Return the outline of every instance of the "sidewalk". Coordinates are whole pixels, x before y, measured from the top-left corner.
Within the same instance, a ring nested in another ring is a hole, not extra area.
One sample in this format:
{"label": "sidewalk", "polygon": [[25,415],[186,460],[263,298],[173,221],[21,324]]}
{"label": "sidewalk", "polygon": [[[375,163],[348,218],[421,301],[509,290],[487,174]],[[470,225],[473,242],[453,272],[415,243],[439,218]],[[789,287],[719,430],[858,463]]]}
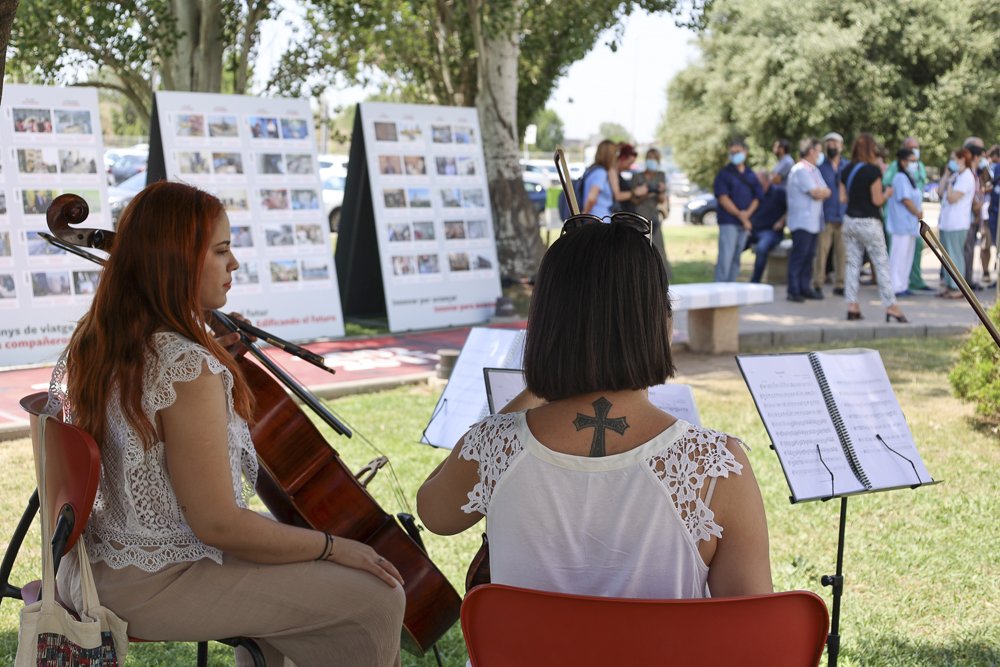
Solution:
{"label": "sidewalk", "polygon": [[[825,300],[794,303],[784,300],[784,286],[775,286],[775,303],[740,308],[740,346],[759,350],[780,345],[807,345],[824,342],[864,345],[864,341],[876,338],[942,336],[963,333],[979,323],[976,315],[965,301],[935,298],[932,293],[901,299],[900,306],[910,321],[906,324],[886,323],[875,286],[864,286],[861,290],[861,306],[865,320],[847,321],[843,298],[833,296],[828,286]],[[337,372],[331,375],[305,362],[275,350],[268,350],[268,354],[317,395],[327,398],[364,391],[374,391],[406,383],[423,382],[435,376],[439,348],[461,349],[471,329],[463,328],[359,338],[309,344],[304,347],[324,356],[328,367]],[[27,433],[28,422],[18,403],[20,398],[30,393],[48,390],[49,367],[0,371],[0,439],[24,437]],[[685,361],[677,366],[687,376],[731,362],[732,356],[716,357],[685,352],[686,313],[678,313],[675,323],[675,345]],[[976,292],[985,307],[991,306],[997,297],[994,289]],[[494,325],[504,327],[524,327],[522,321]]]}

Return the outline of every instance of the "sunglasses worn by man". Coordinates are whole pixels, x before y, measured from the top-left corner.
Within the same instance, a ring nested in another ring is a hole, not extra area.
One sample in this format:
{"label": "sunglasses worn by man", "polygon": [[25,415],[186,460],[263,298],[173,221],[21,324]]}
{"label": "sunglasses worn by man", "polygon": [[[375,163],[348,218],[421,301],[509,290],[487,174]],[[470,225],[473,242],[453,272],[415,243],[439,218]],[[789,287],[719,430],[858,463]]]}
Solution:
{"label": "sunglasses worn by man", "polygon": [[570,216],[565,220],[561,231],[561,235],[578,229],[588,224],[601,223],[608,218],[612,224],[621,224],[642,234],[652,246],[652,225],[650,221],[642,216],[631,212],[617,212],[603,218],[587,213],[582,213]]}

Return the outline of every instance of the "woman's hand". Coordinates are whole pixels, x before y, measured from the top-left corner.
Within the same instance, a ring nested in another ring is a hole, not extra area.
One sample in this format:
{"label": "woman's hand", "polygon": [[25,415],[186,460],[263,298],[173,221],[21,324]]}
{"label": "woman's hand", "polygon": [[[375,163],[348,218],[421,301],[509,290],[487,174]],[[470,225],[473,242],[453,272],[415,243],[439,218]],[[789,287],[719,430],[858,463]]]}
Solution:
{"label": "woman's hand", "polygon": [[[209,326],[216,335],[216,341],[236,358],[246,353],[247,349],[242,343],[242,338],[240,332],[232,332],[214,317],[209,317]],[[244,322],[248,324],[252,324],[247,318],[240,313],[236,312],[232,312],[226,315],[228,318],[237,322]],[[251,343],[256,342],[257,338],[249,334],[244,333]]]}
{"label": "woman's hand", "polygon": [[392,588],[404,583],[400,574],[393,564],[381,556],[371,547],[363,543],[345,538],[334,537],[330,553],[325,560],[356,569],[367,571],[379,578]]}

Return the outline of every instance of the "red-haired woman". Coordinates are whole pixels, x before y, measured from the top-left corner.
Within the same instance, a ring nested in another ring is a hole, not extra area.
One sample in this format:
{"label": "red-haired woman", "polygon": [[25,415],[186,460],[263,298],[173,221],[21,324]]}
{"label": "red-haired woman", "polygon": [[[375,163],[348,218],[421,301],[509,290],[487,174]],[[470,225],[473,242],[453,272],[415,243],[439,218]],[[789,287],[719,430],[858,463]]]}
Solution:
{"label": "red-haired woman", "polygon": [[[64,417],[91,433],[102,448],[102,469],[98,498],[84,537],[102,603],[128,622],[130,635],[152,640],[192,640],[244,635],[258,640],[270,667],[288,658],[298,665],[397,665],[404,599],[398,571],[366,544],[272,521],[246,507],[257,475],[257,459],[246,420],[252,416],[253,398],[231,354],[206,329],[207,313],[224,305],[238,263],[231,251],[229,221],[218,198],[185,184],[160,182],[141,191],[122,214],[115,245],[88,312],[83,316],[53,377],[51,395],[61,401]],[[80,607],[78,569],[72,561],[59,569],[61,595]],[[249,658],[240,650],[239,663]]]}
{"label": "red-haired woman", "polygon": [[891,281],[880,208],[892,197],[893,187],[883,188],[878,149],[873,137],[867,133],[862,133],[856,138],[852,147],[851,165],[841,173],[840,198],[847,206],[843,229],[847,257],[845,281],[845,296],[848,320],[859,320],[863,318],[859,303],[860,272],[864,253],[868,253],[877,279],[879,291],[887,323],[892,319],[904,323],[908,321],[897,304]]}

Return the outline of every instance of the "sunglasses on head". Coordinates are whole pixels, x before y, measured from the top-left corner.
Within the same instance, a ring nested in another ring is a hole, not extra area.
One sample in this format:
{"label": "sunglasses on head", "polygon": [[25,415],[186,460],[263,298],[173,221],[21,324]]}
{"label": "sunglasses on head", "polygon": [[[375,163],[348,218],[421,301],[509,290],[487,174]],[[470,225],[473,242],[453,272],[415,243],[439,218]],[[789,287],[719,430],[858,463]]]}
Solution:
{"label": "sunglasses on head", "polygon": [[617,212],[603,218],[587,213],[572,215],[565,220],[562,228],[561,235],[575,230],[587,225],[597,223],[601,224],[605,219],[609,219],[612,224],[621,224],[640,233],[645,236],[651,247],[652,244],[652,225],[650,221],[642,216],[631,212]]}

